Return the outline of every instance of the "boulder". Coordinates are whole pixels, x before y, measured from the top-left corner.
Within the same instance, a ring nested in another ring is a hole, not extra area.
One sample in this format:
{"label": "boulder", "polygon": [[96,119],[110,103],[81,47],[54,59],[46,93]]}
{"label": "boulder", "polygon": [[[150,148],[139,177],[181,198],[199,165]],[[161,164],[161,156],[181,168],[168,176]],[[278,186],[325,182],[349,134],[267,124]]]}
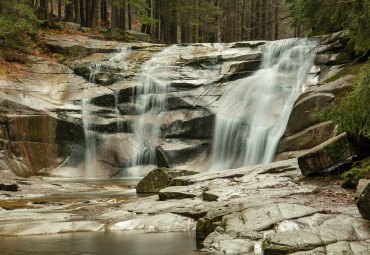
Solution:
{"label": "boulder", "polygon": [[150,35],[148,34],[143,33],[133,30],[132,30],[125,31],[126,34],[134,38],[134,40],[138,41],[149,42],[151,41]]}
{"label": "boulder", "polygon": [[140,181],[136,188],[137,193],[155,193],[166,187],[170,183],[173,178],[183,176],[193,175],[199,173],[185,170],[177,170],[165,168],[159,168],[152,171]]}
{"label": "boulder", "polygon": [[[370,180],[361,180],[361,186],[359,183],[358,187],[359,186],[357,193],[356,191],[356,195],[358,193],[357,204],[356,202],[359,211],[362,217],[367,220],[370,220]],[[360,188],[363,190],[359,190],[360,189]]]}
{"label": "boulder", "polygon": [[279,153],[290,151],[297,151],[310,149],[332,138],[336,135],[336,124],[330,121],[326,121],[328,122],[323,122],[316,125],[310,127],[298,133],[281,139],[277,151]]}
{"label": "boulder", "polygon": [[180,139],[165,139],[165,142],[160,145],[159,147],[162,153],[165,157],[170,165],[183,164],[187,163],[193,160],[207,149],[208,149],[208,140]]}
{"label": "boulder", "polygon": [[346,132],[339,135],[313,148],[306,154],[298,157],[298,163],[301,170],[302,174],[306,176],[315,173],[321,172],[326,169],[335,166],[335,165],[344,161],[355,154],[354,153],[351,145],[348,141]]}
{"label": "boulder", "polygon": [[71,30],[77,31],[81,29],[81,25],[76,23],[70,22],[65,22],[59,21],[57,24],[63,28]]}
{"label": "boulder", "polygon": [[329,93],[315,93],[313,94],[303,94],[297,101],[294,106],[290,116],[284,136],[284,137],[292,135],[320,122],[319,118],[314,115],[319,112],[323,109],[330,106],[335,96]]}
{"label": "boulder", "polygon": [[118,44],[118,42],[110,41],[105,41],[92,39],[85,36],[67,37],[50,37],[50,36],[46,38],[45,46],[51,51],[55,53],[63,54],[72,59],[78,58],[82,58],[95,53],[110,53],[115,51]]}
{"label": "boulder", "polygon": [[15,182],[11,181],[12,182],[0,180],[0,190],[3,191],[18,191],[18,186]]}

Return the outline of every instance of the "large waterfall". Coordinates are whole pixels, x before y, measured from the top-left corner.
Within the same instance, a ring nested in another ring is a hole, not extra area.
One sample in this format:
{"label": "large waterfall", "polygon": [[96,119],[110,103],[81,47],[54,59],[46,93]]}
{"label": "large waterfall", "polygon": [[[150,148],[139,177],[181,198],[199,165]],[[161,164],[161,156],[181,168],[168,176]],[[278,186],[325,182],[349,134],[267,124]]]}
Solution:
{"label": "large waterfall", "polygon": [[216,119],[215,130],[212,149],[210,170],[214,171],[271,162],[273,160],[278,143],[285,130],[291,110],[295,101],[302,92],[302,88],[315,57],[314,50],[316,42],[306,39],[289,39],[268,43],[264,49],[260,69],[251,76],[236,81],[229,85],[222,97],[219,110]]}

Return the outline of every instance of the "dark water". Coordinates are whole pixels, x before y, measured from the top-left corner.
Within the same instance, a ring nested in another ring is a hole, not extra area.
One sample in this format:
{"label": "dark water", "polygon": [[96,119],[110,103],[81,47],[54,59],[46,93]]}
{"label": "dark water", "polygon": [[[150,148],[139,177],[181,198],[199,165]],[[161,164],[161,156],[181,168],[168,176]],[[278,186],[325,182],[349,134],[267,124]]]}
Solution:
{"label": "dark water", "polygon": [[115,232],[70,233],[44,236],[10,237],[0,237],[0,255],[7,255],[18,254],[23,255],[115,255],[196,255],[205,254],[194,251],[197,249],[194,232],[156,233],[145,233],[138,231],[119,231]]}

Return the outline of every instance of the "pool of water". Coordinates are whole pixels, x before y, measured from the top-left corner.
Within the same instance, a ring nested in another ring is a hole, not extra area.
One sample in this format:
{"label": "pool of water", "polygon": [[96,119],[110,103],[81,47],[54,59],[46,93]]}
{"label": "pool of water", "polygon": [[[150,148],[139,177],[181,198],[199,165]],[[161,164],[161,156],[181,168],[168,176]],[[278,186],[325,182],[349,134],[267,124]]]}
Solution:
{"label": "pool of water", "polygon": [[198,255],[206,253],[197,252],[197,246],[194,232],[151,233],[144,233],[140,231],[119,231],[117,232],[104,232],[70,233],[53,235],[39,236],[13,237],[0,237],[0,254],[9,255],[16,254],[23,255],[68,255],[123,255]]}

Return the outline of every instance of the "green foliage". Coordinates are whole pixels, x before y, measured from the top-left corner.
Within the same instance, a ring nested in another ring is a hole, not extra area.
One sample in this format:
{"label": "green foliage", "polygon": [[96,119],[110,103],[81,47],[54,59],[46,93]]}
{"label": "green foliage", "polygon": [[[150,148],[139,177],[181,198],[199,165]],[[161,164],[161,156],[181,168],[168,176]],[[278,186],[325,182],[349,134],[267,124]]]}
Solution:
{"label": "green foliage", "polygon": [[359,163],[355,163],[352,169],[344,173],[343,176],[342,187],[347,188],[356,188],[357,185],[360,179],[369,179],[370,177],[370,158],[368,158],[363,161]]}
{"label": "green foliage", "polygon": [[350,132],[354,132],[365,137],[370,138],[370,109],[369,105],[370,99],[370,61],[368,61],[363,67],[357,81],[353,86],[353,90],[345,97],[341,103],[330,108],[325,109],[324,111],[320,112],[319,117],[323,120],[332,120],[338,123],[338,128],[339,132],[346,131]]}
{"label": "green foliage", "polygon": [[291,8],[290,11],[295,24],[303,25],[307,29],[311,29],[310,35],[321,35],[341,30],[349,30],[349,36],[354,44],[356,52],[364,51],[365,53],[370,47],[370,21],[370,0],[354,0],[350,1],[346,0],[323,0],[319,1],[315,0],[286,0],[286,2],[290,4]]}
{"label": "green foliage", "polygon": [[35,28],[38,22],[33,10],[30,6],[28,0],[21,1],[15,0],[7,0],[4,4],[2,11],[0,14],[0,43],[8,47],[21,50],[25,45],[26,47],[28,42],[27,37],[30,36],[34,36],[37,32]]}

